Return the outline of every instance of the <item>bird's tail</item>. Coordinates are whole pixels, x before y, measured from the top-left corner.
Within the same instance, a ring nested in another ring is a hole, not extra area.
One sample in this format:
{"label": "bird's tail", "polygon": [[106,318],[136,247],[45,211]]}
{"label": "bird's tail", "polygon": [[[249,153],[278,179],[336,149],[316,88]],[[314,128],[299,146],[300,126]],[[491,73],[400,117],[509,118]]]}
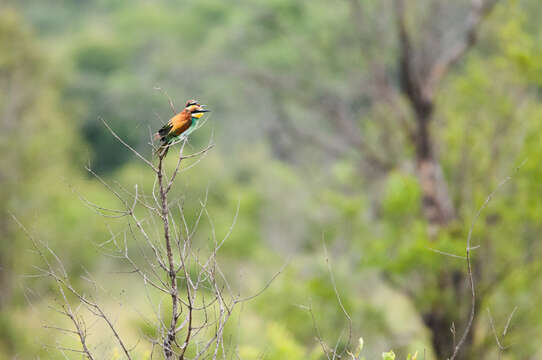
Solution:
{"label": "bird's tail", "polygon": [[162,158],[166,156],[169,149],[170,142],[164,137],[162,137],[159,133],[155,133],[157,134],[154,134],[154,140],[156,141],[160,140],[161,144],[159,148],[155,150],[155,156],[162,157]]}
{"label": "bird's tail", "polygon": [[168,152],[169,148],[169,143],[162,143],[160,147],[155,151],[155,155],[162,158],[166,156]]}

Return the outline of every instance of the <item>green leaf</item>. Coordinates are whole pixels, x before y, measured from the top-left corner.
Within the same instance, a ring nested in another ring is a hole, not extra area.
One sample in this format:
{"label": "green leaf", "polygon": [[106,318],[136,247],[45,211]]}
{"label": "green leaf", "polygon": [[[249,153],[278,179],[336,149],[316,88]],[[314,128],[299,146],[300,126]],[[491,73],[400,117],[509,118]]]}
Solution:
{"label": "green leaf", "polygon": [[388,351],[390,352],[386,352],[382,353],[382,360],[395,360],[395,353],[392,351]]}
{"label": "green leaf", "polygon": [[358,354],[359,356],[359,352],[360,354],[362,350],[364,345],[364,341],[362,337],[359,338],[359,344]]}

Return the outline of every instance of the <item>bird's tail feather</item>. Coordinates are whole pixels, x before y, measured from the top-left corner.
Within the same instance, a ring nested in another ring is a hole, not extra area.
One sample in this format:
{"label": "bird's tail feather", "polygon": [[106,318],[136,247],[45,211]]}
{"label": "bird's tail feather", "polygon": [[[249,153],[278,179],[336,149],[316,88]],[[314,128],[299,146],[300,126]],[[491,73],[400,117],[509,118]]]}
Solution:
{"label": "bird's tail feather", "polygon": [[155,151],[155,155],[162,158],[166,156],[168,152],[170,143],[165,142],[167,143],[162,143],[160,147]]}

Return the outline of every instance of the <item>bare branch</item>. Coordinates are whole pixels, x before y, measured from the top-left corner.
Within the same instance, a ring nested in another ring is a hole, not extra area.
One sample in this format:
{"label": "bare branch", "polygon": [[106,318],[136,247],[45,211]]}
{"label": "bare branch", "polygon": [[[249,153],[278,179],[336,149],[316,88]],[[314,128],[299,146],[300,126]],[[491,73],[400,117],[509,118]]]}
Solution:
{"label": "bare branch", "polygon": [[502,334],[502,340],[499,337],[497,333],[495,325],[489,308],[487,308],[488,315],[491,329],[495,339],[498,349],[499,356],[499,360],[500,360],[504,352],[508,347],[509,346],[504,346],[501,341],[502,341],[506,335],[509,326],[512,318],[514,314],[517,309],[516,305],[508,318]]}
{"label": "bare branch", "polygon": [[[65,294],[63,286],[64,284],[62,279],[56,275],[52,266],[38,244],[38,240],[35,239],[21,222],[12,214],[10,215],[19,227],[31,241],[35,249],[48,267],[47,274],[53,277],[55,280],[60,293],[64,301],[63,314],[70,319],[74,326],[83,350],[72,350],[74,351],[82,353],[90,360],[95,360],[87,345],[86,338],[87,335],[82,320],[77,318],[73,311],[71,306]],[[52,253],[54,253],[48,247],[46,248]],[[55,258],[60,261],[58,257],[54,254]],[[64,272],[63,266],[62,268]]]}
{"label": "bare branch", "polygon": [[500,0],[472,0],[471,8],[467,18],[467,24],[465,33],[463,38],[457,41],[457,43],[444,52],[432,67],[424,87],[424,92],[428,98],[433,98],[436,87],[449,70],[453,66],[464,57],[464,56],[476,43],[480,26],[483,20],[489,15],[496,4]]}
{"label": "bare branch", "polygon": [[501,352],[505,350],[505,349],[502,345],[497,334],[492,316],[489,308],[487,308],[487,311],[491,328],[495,339],[498,347]]}
{"label": "bare branch", "polygon": [[[348,321],[348,341],[347,345],[350,346],[352,339],[352,320],[349,314],[346,310],[341,300],[340,295],[338,291],[329,260],[327,249],[324,242],[324,248],[325,260],[327,265],[330,278],[336,298],[338,302],[341,309]],[[334,353],[334,358],[336,353],[336,347]],[[345,348],[344,352],[348,348]]]}
{"label": "bare branch", "polygon": [[163,223],[164,237],[166,243],[166,247],[168,263],[168,276],[170,280],[171,287],[170,291],[172,303],[171,306],[172,311],[171,322],[168,331],[168,333],[164,341],[164,352],[166,359],[170,359],[173,355],[172,345],[175,341],[176,331],[176,326],[179,314],[178,313],[178,300],[177,279],[173,257],[169,227],[169,210],[166,187],[164,180],[163,160],[165,156],[165,152],[159,155],[159,161],[157,170],[157,174],[160,198],[161,206],[161,218]]}
{"label": "bare branch", "polygon": [[285,263],[284,263],[281,269],[275,273],[261,289],[254,294],[243,298],[239,298],[234,300],[235,304],[248,301],[253,299],[262,294],[272,283],[284,270],[285,268],[289,263],[289,261]]}
{"label": "bare branch", "polygon": [[177,114],[172,98],[169,95],[166,90],[160,87],[157,86],[153,89],[160,91],[167,97],[170,108],[172,111],[173,115]]}
{"label": "bare branch", "polygon": [[466,257],[446,252],[436,249],[432,248],[428,248],[429,250],[439,254],[455,258],[466,260]]}
{"label": "bare branch", "polygon": [[466,254],[467,270],[471,293],[471,307],[468,321],[463,334],[455,347],[450,360],[454,360],[465,341],[469,332],[470,332],[474,320],[476,305],[476,294],[471,259],[471,242],[473,230],[483,210],[486,208],[493,197],[503,186],[513,178],[513,175],[524,165],[525,161],[523,161],[515,170],[514,174],[507,177],[498,184],[494,191],[489,194],[484,202],[475,215],[468,232],[466,247]]}
{"label": "bare branch", "polygon": [[115,138],[123,145],[131,151],[141,160],[145,163],[156,173],[158,172],[158,169],[148,160],[142,155],[129,145],[116,134],[116,133],[102,117],[99,117],[99,119],[106,127]]}
{"label": "bare branch", "polygon": [[505,327],[504,327],[502,335],[503,337],[506,336],[507,333],[513,317],[518,308],[516,305],[510,314],[507,320]]}

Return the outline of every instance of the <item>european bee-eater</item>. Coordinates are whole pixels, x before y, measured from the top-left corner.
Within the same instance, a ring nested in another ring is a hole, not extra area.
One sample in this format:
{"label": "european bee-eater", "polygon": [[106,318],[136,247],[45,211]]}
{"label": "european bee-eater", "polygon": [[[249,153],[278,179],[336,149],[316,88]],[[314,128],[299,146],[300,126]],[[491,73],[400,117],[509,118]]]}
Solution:
{"label": "european bee-eater", "polygon": [[188,136],[195,130],[198,120],[202,117],[204,113],[211,111],[206,109],[205,110],[205,105],[201,105],[195,100],[188,100],[183,111],[173,116],[155,135],[155,139],[160,140],[161,145],[157,152],[161,157],[166,155],[170,144],[177,140]]}

